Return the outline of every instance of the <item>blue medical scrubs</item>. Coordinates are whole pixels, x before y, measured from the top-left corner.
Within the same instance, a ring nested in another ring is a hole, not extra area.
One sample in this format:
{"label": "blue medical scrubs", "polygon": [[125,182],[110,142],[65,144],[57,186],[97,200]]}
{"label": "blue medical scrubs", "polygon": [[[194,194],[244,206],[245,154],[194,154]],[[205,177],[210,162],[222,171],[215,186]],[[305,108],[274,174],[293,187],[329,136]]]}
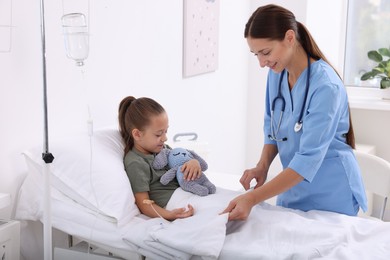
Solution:
{"label": "blue medical scrubs", "polygon": [[[365,211],[367,207],[367,203],[364,186],[358,165],[351,148],[346,142],[345,136],[349,128],[349,114],[347,94],[344,85],[338,76],[328,64],[321,59],[311,64],[310,82],[307,99],[303,114],[303,126],[299,132],[294,132],[294,125],[298,120],[304,101],[306,85],[307,67],[301,74],[291,92],[288,85],[288,73],[286,72],[282,80],[281,93],[285,100],[285,109],[276,138],[287,138],[287,140],[278,142],[268,139],[271,132],[270,123],[271,104],[277,93],[281,73],[269,72],[267,84],[264,128],[265,144],[273,144],[277,146],[283,168],[291,168],[304,178],[302,182],[278,196],[277,204],[285,207],[303,210],[323,210],[337,212],[349,215],[356,215],[360,207]],[[274,111],[274,120],[275,132],[279,120],[280,110],[280,100],[277,100]]]}

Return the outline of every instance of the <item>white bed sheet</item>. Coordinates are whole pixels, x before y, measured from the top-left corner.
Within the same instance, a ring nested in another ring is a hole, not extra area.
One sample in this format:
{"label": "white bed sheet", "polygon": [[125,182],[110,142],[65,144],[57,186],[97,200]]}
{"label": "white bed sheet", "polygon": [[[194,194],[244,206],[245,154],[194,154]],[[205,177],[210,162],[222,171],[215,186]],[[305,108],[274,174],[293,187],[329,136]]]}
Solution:
{"label": "white bed sheet", "polygon": [[[193,254],[200,255],[202,259],[221,259],[225,260],[236,259],[373,259],[390,259],[390,223],[322,211],[315,211],[303,212],[262,203],[253,208],[247,221],[237,221],[227,223],[227,218],[218,215],[232,198],[240,192],[218,188],[216,194],[201,198],[178,189],[170,201],[168,207],[173,208],[180,206],[184,203],[191,203],[197,211],[194,217],[181,220],[177,223],[173,222],[161,229],[158,219],[143,222],[138,228],[150,231],[142,233],[126,233],[124,238],[148,252],[153,251],[150,257],[160,259],[167,255],[167,259],[190,259]],[[226,233],[220,231],[226,229]]]}
{"label": "white bed sheet", "polygon": [[[196,211],[194,217],[170,222],[165,222],[159,219],[149,219],[145,217],[136,217],[122,226],[118,226],[114,221],[77,203],[55,189],[52,190],[52,221],[53,227],[87,241],[126,259],[133,259],[135,251],[151,259],[191,259],[195,258],[208,259],[317,259],[389,259],[390,253],[390,223],[320,211],[303,212],[298,210],[287,209],[263,203],[253,208],[251,215],[247,221],[227,222],[227,215],[219,215],[228,202],[240,192],[217,187],[217,193],[206,197],[200,197],[178,189],[168,204],[168,208],[181,207],[190,203],[195,207]],[[41,218],[42,214],[28,216],[27,210],[16,211],[20,219],[34,219],[37,215]],[[19,201],[19,209],[23,209],[30,201]],[[40,195],[36,192],[30,198]],[[37,208],[39,212],[41,207]]]}

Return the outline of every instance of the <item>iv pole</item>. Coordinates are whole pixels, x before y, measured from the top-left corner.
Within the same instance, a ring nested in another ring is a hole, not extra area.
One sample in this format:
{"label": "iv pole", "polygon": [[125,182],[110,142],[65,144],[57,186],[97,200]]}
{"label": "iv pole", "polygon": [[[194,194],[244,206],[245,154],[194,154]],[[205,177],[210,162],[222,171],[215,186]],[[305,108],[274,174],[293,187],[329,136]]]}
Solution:
{"label": "iv pole", "polygon": [[[48,128],[47,88],[46,58],[46,50],[45,29],[44,6],[44,0],[40,0],[41,41],[42,49],[42,61],[43,83],[43,93],[44,115],[44,145],[43,149],[42,158],[45,163],[44,172],[44,191],[43,198],[44,202],[43,219],[43,236],[44,260],[52,260],[53,256],[52,241],[52,233],[51,210],[51,205],[50,174],[50,165],[53,161],[54,157],[49,151]],[[77,63],[79,66],[83,65],[83,62],[78,61]],[[89,0],[88,2],[88,9],[89,7]]]}
{"label": "iv pole", "polygon": [[45,163],[44,172],[44,197],[43,228],[43,236],[44,260],[52,260],[52,235],[51,212],[51,206],[50,183],[50,164],[54,160],[54,156],[49,152],[48,131],[48,120],[47,97],[47,87],[46,64],[46,53],[45,30],[44,7],[44,0],[40,0],[40,7],[41,29],[42,55],[43,81],[43,93],[44,115],[44,150],[42,154],[42,158]]}

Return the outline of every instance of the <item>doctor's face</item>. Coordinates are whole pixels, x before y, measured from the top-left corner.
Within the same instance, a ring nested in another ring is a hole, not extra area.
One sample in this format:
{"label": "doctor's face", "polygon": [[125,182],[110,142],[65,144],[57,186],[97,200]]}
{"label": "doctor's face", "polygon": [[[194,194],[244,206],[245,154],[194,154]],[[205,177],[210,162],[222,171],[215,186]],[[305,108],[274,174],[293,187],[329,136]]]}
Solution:
{"label": "doctor's face", "polygon": [[259,63],[262,68],[267,67],[271,68],[274,72],[278,73],[282,71],[286,68],[291,56],[291,50],[290,45],[286,41],[286,37],[283,41],[276,40],[272,40],[260,38],[254,38],[248,37],[247,42],[251,52],[257,57]]}

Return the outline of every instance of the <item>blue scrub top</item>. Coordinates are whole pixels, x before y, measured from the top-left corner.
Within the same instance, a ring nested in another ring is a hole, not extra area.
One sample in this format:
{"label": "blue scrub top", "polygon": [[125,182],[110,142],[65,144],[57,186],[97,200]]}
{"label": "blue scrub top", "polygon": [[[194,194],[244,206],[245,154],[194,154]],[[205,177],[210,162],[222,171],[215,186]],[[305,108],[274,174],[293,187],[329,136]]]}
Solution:
{"label": "blue scrub top", "polygon": [[[331,66],[321,59],[311,64],[310,81],[308,95],[303,114],[303,125],[301,130],[296,133],[293,128],[299,117],[304,101],[306,86],[307,68],[302,72],[292,90],[289,89],[287,72],[283,77],[281,89],[281,93],[285,100],[285,109],[278,134],[276,138],[288,137],[286,141],[278,142],[268,139],[271,134],[270,122],[271,104],[277,94],[281,73],[274,73],[271,69],[268,73],[264,130],[265,144],[273,144],[277,146],[283,168],[291,168],[302,176],[304,180],[284,193],[278,195],[277,204],[285,207],[303,210],[323,210],[337,212],[349,215],[356,215],[360,207],[366,212],[367,202],[363,182],[358,165],[351,147],[347,144],[345,136],[349,128],[349,115],[348,100],[345,88],[342,82]],[[280,113],[280,103],[278,99],[274,111],[274,126],[276,131]]]}

